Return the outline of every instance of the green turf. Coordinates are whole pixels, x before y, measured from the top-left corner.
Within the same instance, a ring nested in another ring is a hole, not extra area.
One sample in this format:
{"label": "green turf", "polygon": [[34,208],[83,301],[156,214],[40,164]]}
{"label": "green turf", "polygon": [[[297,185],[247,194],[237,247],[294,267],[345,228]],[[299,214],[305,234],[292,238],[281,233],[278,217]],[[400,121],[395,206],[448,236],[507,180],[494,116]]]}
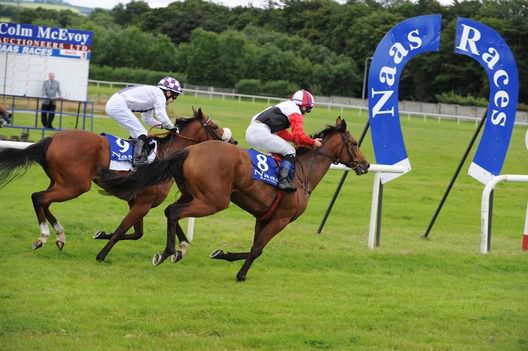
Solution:
{"label": "green turf", "polygon": [[[253,219],[235,206],[214,216],[197,220],[193,244],[182,262],[152,267],[151,256],[165,247],[165,220],[162,209],[176,197],[174,189],[165,204],[151,211],[145,220],[146,236],[138,242],[119,242],[103,264],[94,260],[103,243],[90,238],[98,229],[114,230],[127,209],[125,202],[100,195],[96,188],[72,201],[53,205],[52,209],[66,229],[67,240],[64,252],[58,252],[52,241],[38,251],[31,251],[31,243],[38,238],[38,229],[30,199],[31,193],[45,188],[49,182],[37,165],[0,191],[0,246],[0,350],[151,350],[155,349],[206,350],[528,350],[528,254],[520,250],[528,196],[528,184],[500,183],[496,189],[494,199],[492,248],[489,255],[480,255],[480,202],[483,186],[466,174],[473,151],[427,241],[420,239],[475,129],[476,124],[402,118],[402,126],[413,171],[385,185],[383,209],[381,247],[368,251],[367,242],[373,174],[360,177],[350,174],[322,235],[315,233],[342,172],[330,171],[313,194],[306,213],[271,241],[249,272],[246,283],[237,283],[234,276],[242,264],[213,261],[207,257],[213,249],[246,250],[251,246]],[[191,106],[201,107],[221,125],[231,127],[235,136],[245,147],[244,130],[252,115],[264,108],[265,104],[183,96],[169,109],[172,116],[190,115]],[[523,142],[527,127],[516,126],[502,174],[528,174],[528,152]],[[313,133],[334,122],[340,111],[318,108],[306,118],[306,130]],[[356,138],[360,134],[367,117],[352,110],[345,110],[342,114]],[[108,118],[97,118],[95,130],[125,135],[124,131]],[[369,133],[362,149],[371,162],[375,163]]]}

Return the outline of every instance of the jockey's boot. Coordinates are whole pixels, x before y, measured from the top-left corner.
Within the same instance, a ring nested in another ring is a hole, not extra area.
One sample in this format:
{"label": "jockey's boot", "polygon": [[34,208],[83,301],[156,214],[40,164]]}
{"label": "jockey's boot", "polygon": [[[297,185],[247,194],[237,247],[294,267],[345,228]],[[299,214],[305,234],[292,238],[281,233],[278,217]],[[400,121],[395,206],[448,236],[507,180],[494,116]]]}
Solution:
{"label": "jockey's boot", "polygon": [[[285,191],[291,192],[295,192],[296,188],[291,181],[294,177],[295,171],[294,165],[295,165],[295,155],[286,155],[283,160],[281,164],[281,168],[279,172],[279,177],[278,188]],[[291,172],[291,178],[289,177]]]}
{"label": "jockey's boot", "polygon": [[145,151],[144,153],[144,145],[146,144],[147,138],[145,135],[140,135],[136,140],[135,138],[134,147],[133,166],[141,166],[147,164],[147,155]]}

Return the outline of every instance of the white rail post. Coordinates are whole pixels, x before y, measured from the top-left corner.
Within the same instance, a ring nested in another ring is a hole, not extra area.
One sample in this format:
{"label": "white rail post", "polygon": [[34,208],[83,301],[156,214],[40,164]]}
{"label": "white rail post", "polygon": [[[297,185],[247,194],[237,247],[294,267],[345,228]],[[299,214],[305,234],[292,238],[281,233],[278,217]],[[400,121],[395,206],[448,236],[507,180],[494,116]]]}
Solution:
{"label": "white rail post", "polygon": [[[522,248],[524,251],[528,251],[528,203],[527,201],[527,206],[525,222],[524,231],[523,237]],[[527,134],[528,136],[528,133]]]}
{"label": "white rail post", "polygon": [[490,212],[490,195],[497,183],[502,181],[511,182],[528,182],[528,175],[498,175],[500,176],[495,176],[492,180],[488,182],[484,188],[482,195],[481,204],[481,238],[480,251],[482,254],[486,254],[490,251],[491,234],[490,221],[491,223]]}
{"label": "white rail post", "polygon": [[187,239],[191,242],[193,241],[193,237],[195,221],[195,218],[191,217],[188,218],[187,231]]}
{"label": "white rail post", "polygon": [[368,248],[373,250],[377,245],[379,248],[380,242],[380,232],[382,200],[383,186],[381,182],[381,177],[379,172],[375,172],[373,183],[372,199],[371,206],[370,223],[369,227]]}
{"label": "white rail post", "polygon": [[[381,218],[383,194],[383,184],[381,180],[384,173],[404,173],[408,171],[406,167],[398,165],[389,165],[371,164],[369,168],[369,172],[374,173],[373,188],[371,207],[370,223],[369,228],[368,248],[372,249],[377,246],[380,246],[381,234]],[[329,169],[336,170],[345,170],[352,171],[351,169],[341,164],[333,165]]]}

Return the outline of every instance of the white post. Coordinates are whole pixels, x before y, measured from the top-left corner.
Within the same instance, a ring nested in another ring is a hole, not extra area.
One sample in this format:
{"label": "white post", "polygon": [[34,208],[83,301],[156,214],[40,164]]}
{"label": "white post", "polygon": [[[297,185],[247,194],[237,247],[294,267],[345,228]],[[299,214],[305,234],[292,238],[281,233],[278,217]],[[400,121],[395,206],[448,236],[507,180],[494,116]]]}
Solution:
{"label": "white post", "polygon": [[492,190],[495,188],[496,184],[502,181],[511,182],[528,182],[528,175],[500,175],[495,177],[487,183],[484,189],[482,194],[481,207],[481,239],[480,252],[483,254],[487,254],[489,250],[488,249],[488,239],[491,234],[489,230],[490,195]]}
{"label": "white post", "polygon": [[195,218],[191,217],[188,218],[187,233],[187,238],[191,243],[193,240],[193,236],[194,230]]}
{"label": "white post", "polygon": [[[380,198],[379,194],[380,192],[382,175],[385,173],[403,173],[407,171],[407,168],[403,166],[389,165],[371,164],[369,168],[369,172],[374,173],[373,188],[371,208],[370,224],[369,229],[368,248],[373,249],[376,245],[377,238],[376,237],[379,230],[378,227],[378,213],[380,213]],[[342,164],[331,165],[330,169],[335,170],[342,170],[353,171]]]}
{"label": "white post", "polygon": [[374,249],[376,242],[376,238],[378,218],[379,206],[379,195],[381,180],[381,176],[379,172],[375,172],[373,184],[372,200],[371,205],[370,223],[369,227],[368,248],[370,249]]}

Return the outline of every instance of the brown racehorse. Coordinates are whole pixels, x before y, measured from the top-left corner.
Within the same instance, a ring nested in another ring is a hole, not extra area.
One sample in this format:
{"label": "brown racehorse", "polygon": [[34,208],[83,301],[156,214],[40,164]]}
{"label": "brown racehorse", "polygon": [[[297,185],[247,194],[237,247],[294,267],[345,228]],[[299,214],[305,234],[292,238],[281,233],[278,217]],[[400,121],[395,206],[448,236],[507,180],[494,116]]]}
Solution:
{"label": "brown racehorse", "polygon": [[[96,174],[99,169],[108,169],[110,161],[109,145],[105,137],[91,132],[76,130],[70,130],[56,133],[25,149],[5,149],[0,152],[0,187],[22,173],[15,170],[24,171],[34,162],[39,163],[50,179],[50,184],[46,190],[33,193],[32,200],[40,228],[40,237],[33,245],[33,249],[38,249],[46,243],[50,233],[46,220],[52,225],[58,236],[55,244],[62,250],[65,240],[64,229],[49,209],[50,205],[55,202],[63,202],[77,197],[90,190],[92,181],[97,183]],[[152,207],[156,207],[165,200],[172,184],[172,180],[145,189],[136,197],[128,201],[130,210],[113,234],[98,232],[96,238],[110,240],[96,258],[102,261],[118,240],[140,239],[143,234],[143,218]],[[224,131],[211,119],[204,115],[201,109],[193,110],[195,117],[178,119],[176,123],[180,130],[179,134],[168,132],[164,137],[158,138],[158,158],[162,158],[187,146],[209,140],[222,140]],[[125,233],[133,225],[136,232],[129,234]],[[231,137],[228,142],[237,143]]]}
{"label": "brown racehorse", "polygon": [[0,104],[0,128],[1,128],[11,123],[12,115],[4,106]]}
{"label": "brown racehorse", "polygon": [[[346,122],[339,117],[335,125],[327,128],[314,136],[322,139],[322,146],[316,150],[300,149],[297,158],[295,183],[298,189],[295,193],[285,193],[276,210],[268,218],[263,219],[277,195],[277,189],[269,185],[252,179],[251,163],[247,150],[223,143],[211,142],[188,147],[164,159],[153,163],[126,177],[117,175],[104,171],[100,173],[99,184],[109,193],[127,197],[133,196],[147,186],[174,178],[181,192],[180,198],[164,210],[167,220],[167,243],[164,251],[153,256],[153,264],[158,265],[171,255],[173,263],[179,261],[186,252],[188,241],[178,221],[185,217],[201,217],[210,215],[226,209],[231,201],[257,218],[255,229],[253,246],[249,252],[225,253],[221,250],[216,250],[211,254],[211,258],[232,261],[246,259],[237,276],[238,281],[243,281],[253,261],[260,256],[266,244],[291,222],[298,218],[305,210],[311,193],[328,170],[332,162],[340,162],[353,169],[359,175],[367,173],[370,166],[358,146],[357,142],[346,129]],[[181,246],[176,250],[175,233],[178,237]]]}

